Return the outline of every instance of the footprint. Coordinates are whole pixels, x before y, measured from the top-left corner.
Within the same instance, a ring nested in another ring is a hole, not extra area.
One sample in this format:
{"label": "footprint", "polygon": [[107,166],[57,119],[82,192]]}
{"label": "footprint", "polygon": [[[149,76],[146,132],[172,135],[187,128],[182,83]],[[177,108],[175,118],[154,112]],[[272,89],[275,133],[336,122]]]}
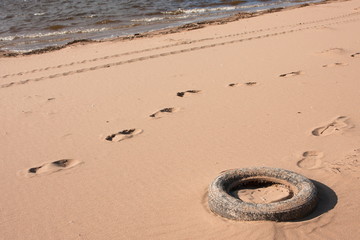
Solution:
{"label": "footprint", "polygon": [[[237,87],[241,85],[240,83],[231,83],[227,85],[230,87]],[[246,86],[252,86],[257,84],[257,82],[248,82],[244,83]]]}
{"label": "footprint", "polygon": [[333,64],[328,64],[321,66],[324,67],[331,67],[342,66],[346,66],[349,64],[345,63],[331,63]]}
{"label": "footprint", "polygon": [[353,54],[352,53],[351,57],[360,57],[360,52],[358,52]]}
{"label": "footprint", "polygon": [[192,94],[200,93],[202,91],[200,90],[189,90],[182,92],[178,92],[177,95],[179,97],[184,97],[185,95]]}
{"label": "footprint", "polygon": [[231,83],[227,85],[230,87],[235,87],[239,86],[239,83]]}
{"label": "footprint", "polygon": [[49,174],[63,170],[72,168],[82,163],[81,161],[72,159],[62,159],[60,160],[54,161],[49,163],[45,163],[39,166],[28,169],[21,175],[23,175],[27,177],[32,177],[36,176]]}
{"label": "footprint", "polygon": [[131,138],[137,135],[142,133],[144,131],[141,129],[126,129],[128,130],[123,130],[117,133],[113,134],[110,135],[105,138],[105,140],[115,142],[119,142],[123,140]]}
{"label": "footprint", "polygon": [[347,51],[343,48],[329,48],[331,49],[327,49],[319,53],[325,54],[326,53],[331,53],[329,54],[333,53],[338,54],[342,54],[346,52]]}
{"label": "footprint", "polygon": [[176,108],[164,108],[150,115],[149,116],[149,117],[153,118],[157,118],[155,119],[163,117],[165,115],[178,111],[178,109]]}
{"label": "footprint", "polygon": [[293,71],[295,72],[291,72],[279,75],[279,77],[288,77],[297,76],[303,73],[301,72],[303,71]]}
{"label": "footprint", "polygon": [[322,152],[316,151],[307,151],[302,154],[302,158],[297,162],[297,166],[300,168],[307,169],[317,169],[321,167],[322,163],[321,157],[322,159],[324,155]]}
{"label": "footprint", "polygon": [[337,132],[342,132],[345,128],[349,128],[352,127],[347,122],[349,118],[345,116],[342,116],[338,117],[332,122],[324,126],[317,128],[312,131],[312,135],[317,136],[325,136],[333,134]]}
{"label": "footprint", "polygon": [[246,82],[245,85],[250,86],[256,85],[258,83],[256,82]]}

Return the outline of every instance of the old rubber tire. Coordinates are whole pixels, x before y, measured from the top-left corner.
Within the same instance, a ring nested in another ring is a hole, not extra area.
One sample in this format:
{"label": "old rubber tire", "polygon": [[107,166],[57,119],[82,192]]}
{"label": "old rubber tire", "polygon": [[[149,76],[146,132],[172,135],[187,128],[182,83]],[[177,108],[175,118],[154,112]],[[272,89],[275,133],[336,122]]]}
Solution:
{"label": "old rubber tire", "polygon": [[[309,214],[315,208],[317,201],[317,190],[313,183],[308,179],[301,175],[287,170],[276,168],[258,167],[250,168],[236,169],[225,171],[210,184],[208,192],[208,203],[212,212],[223,217],[234,220],[253,221],[260,220],[283,221],[291,220],[301,218]],[[289,199],[272,203],[264,203],[266,204],[244,202],[230,193],[248,182],[267,183],[277,183],[287,186],[294,195]]]}

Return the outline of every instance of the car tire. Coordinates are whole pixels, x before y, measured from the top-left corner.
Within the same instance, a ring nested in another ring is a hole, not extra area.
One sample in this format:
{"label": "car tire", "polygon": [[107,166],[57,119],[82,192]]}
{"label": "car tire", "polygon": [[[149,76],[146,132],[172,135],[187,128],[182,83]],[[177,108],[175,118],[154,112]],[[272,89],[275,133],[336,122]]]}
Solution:
{"label": "car tire", "polygon": [[[251,221],[265,220],[276,221],[286,221],[304,217],[314,210],[317,203],[317,190],[313,183],[305,177],[296,173],[284,169],[263,167],[256,167],[252,168],[235,169],[226,171],[221,174],[210,184],[208,191],[208,202],[210,210],[216,214],[226,218],[234,220]],[[239,187],[250,183],[255,183],[259,185],[272,183],[285,185],[292,193],[292,197],[286,200],[270,203],[255,203],[245,202],[230,193]]]}

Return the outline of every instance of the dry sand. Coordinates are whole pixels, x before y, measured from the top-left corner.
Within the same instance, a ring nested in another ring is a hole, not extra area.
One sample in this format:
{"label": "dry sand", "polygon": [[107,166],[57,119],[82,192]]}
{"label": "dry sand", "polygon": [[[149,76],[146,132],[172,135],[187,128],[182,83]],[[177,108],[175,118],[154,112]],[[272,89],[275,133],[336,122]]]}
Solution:
{"label": "dry sand", "polygon": [[[356,239],[360,234],[359,222],[360,196],[359,176],[360,146],[360,1],[354,0],[293,9],[194,30],[127,41],[117,41],[71,46],[61,50],[38,55],[0,58],[0,150],[1,154],[0,163],[0,239],[12,240],[89,239]],[[315,212],[305,219],[291,222],[238,222],[226,220],[211,213],[206,205],[206,191],[209,184],[222,170],[252,166],[278,167],[294,171],[314,180],[320,191],[320,202]]]}

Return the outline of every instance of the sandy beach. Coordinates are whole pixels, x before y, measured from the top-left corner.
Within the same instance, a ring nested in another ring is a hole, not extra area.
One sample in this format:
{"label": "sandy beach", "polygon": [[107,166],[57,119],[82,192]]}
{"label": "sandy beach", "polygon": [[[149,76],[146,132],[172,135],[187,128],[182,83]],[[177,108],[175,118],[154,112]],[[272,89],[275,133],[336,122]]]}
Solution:
{"label": "sandy beach", "polygon": [[[0,239],[8,240],[93,239],[342,239],[356,239],[360,232],[360,185],[360,110],[360,0],[350,0],[290,9],[192,30],[188,29],[171,34],[160,34],[129,40],[122,39],[97,43],[78,43],[56,51],[32,55],[0,58],[0,175]],[[319,190],[319,202],[314,212],[306,218],[287,222],[247,222],[227,220],[212,213],[207,205],[207,187],[224,170],[254,166],[284,168],[301,174],[312,180]]]}

